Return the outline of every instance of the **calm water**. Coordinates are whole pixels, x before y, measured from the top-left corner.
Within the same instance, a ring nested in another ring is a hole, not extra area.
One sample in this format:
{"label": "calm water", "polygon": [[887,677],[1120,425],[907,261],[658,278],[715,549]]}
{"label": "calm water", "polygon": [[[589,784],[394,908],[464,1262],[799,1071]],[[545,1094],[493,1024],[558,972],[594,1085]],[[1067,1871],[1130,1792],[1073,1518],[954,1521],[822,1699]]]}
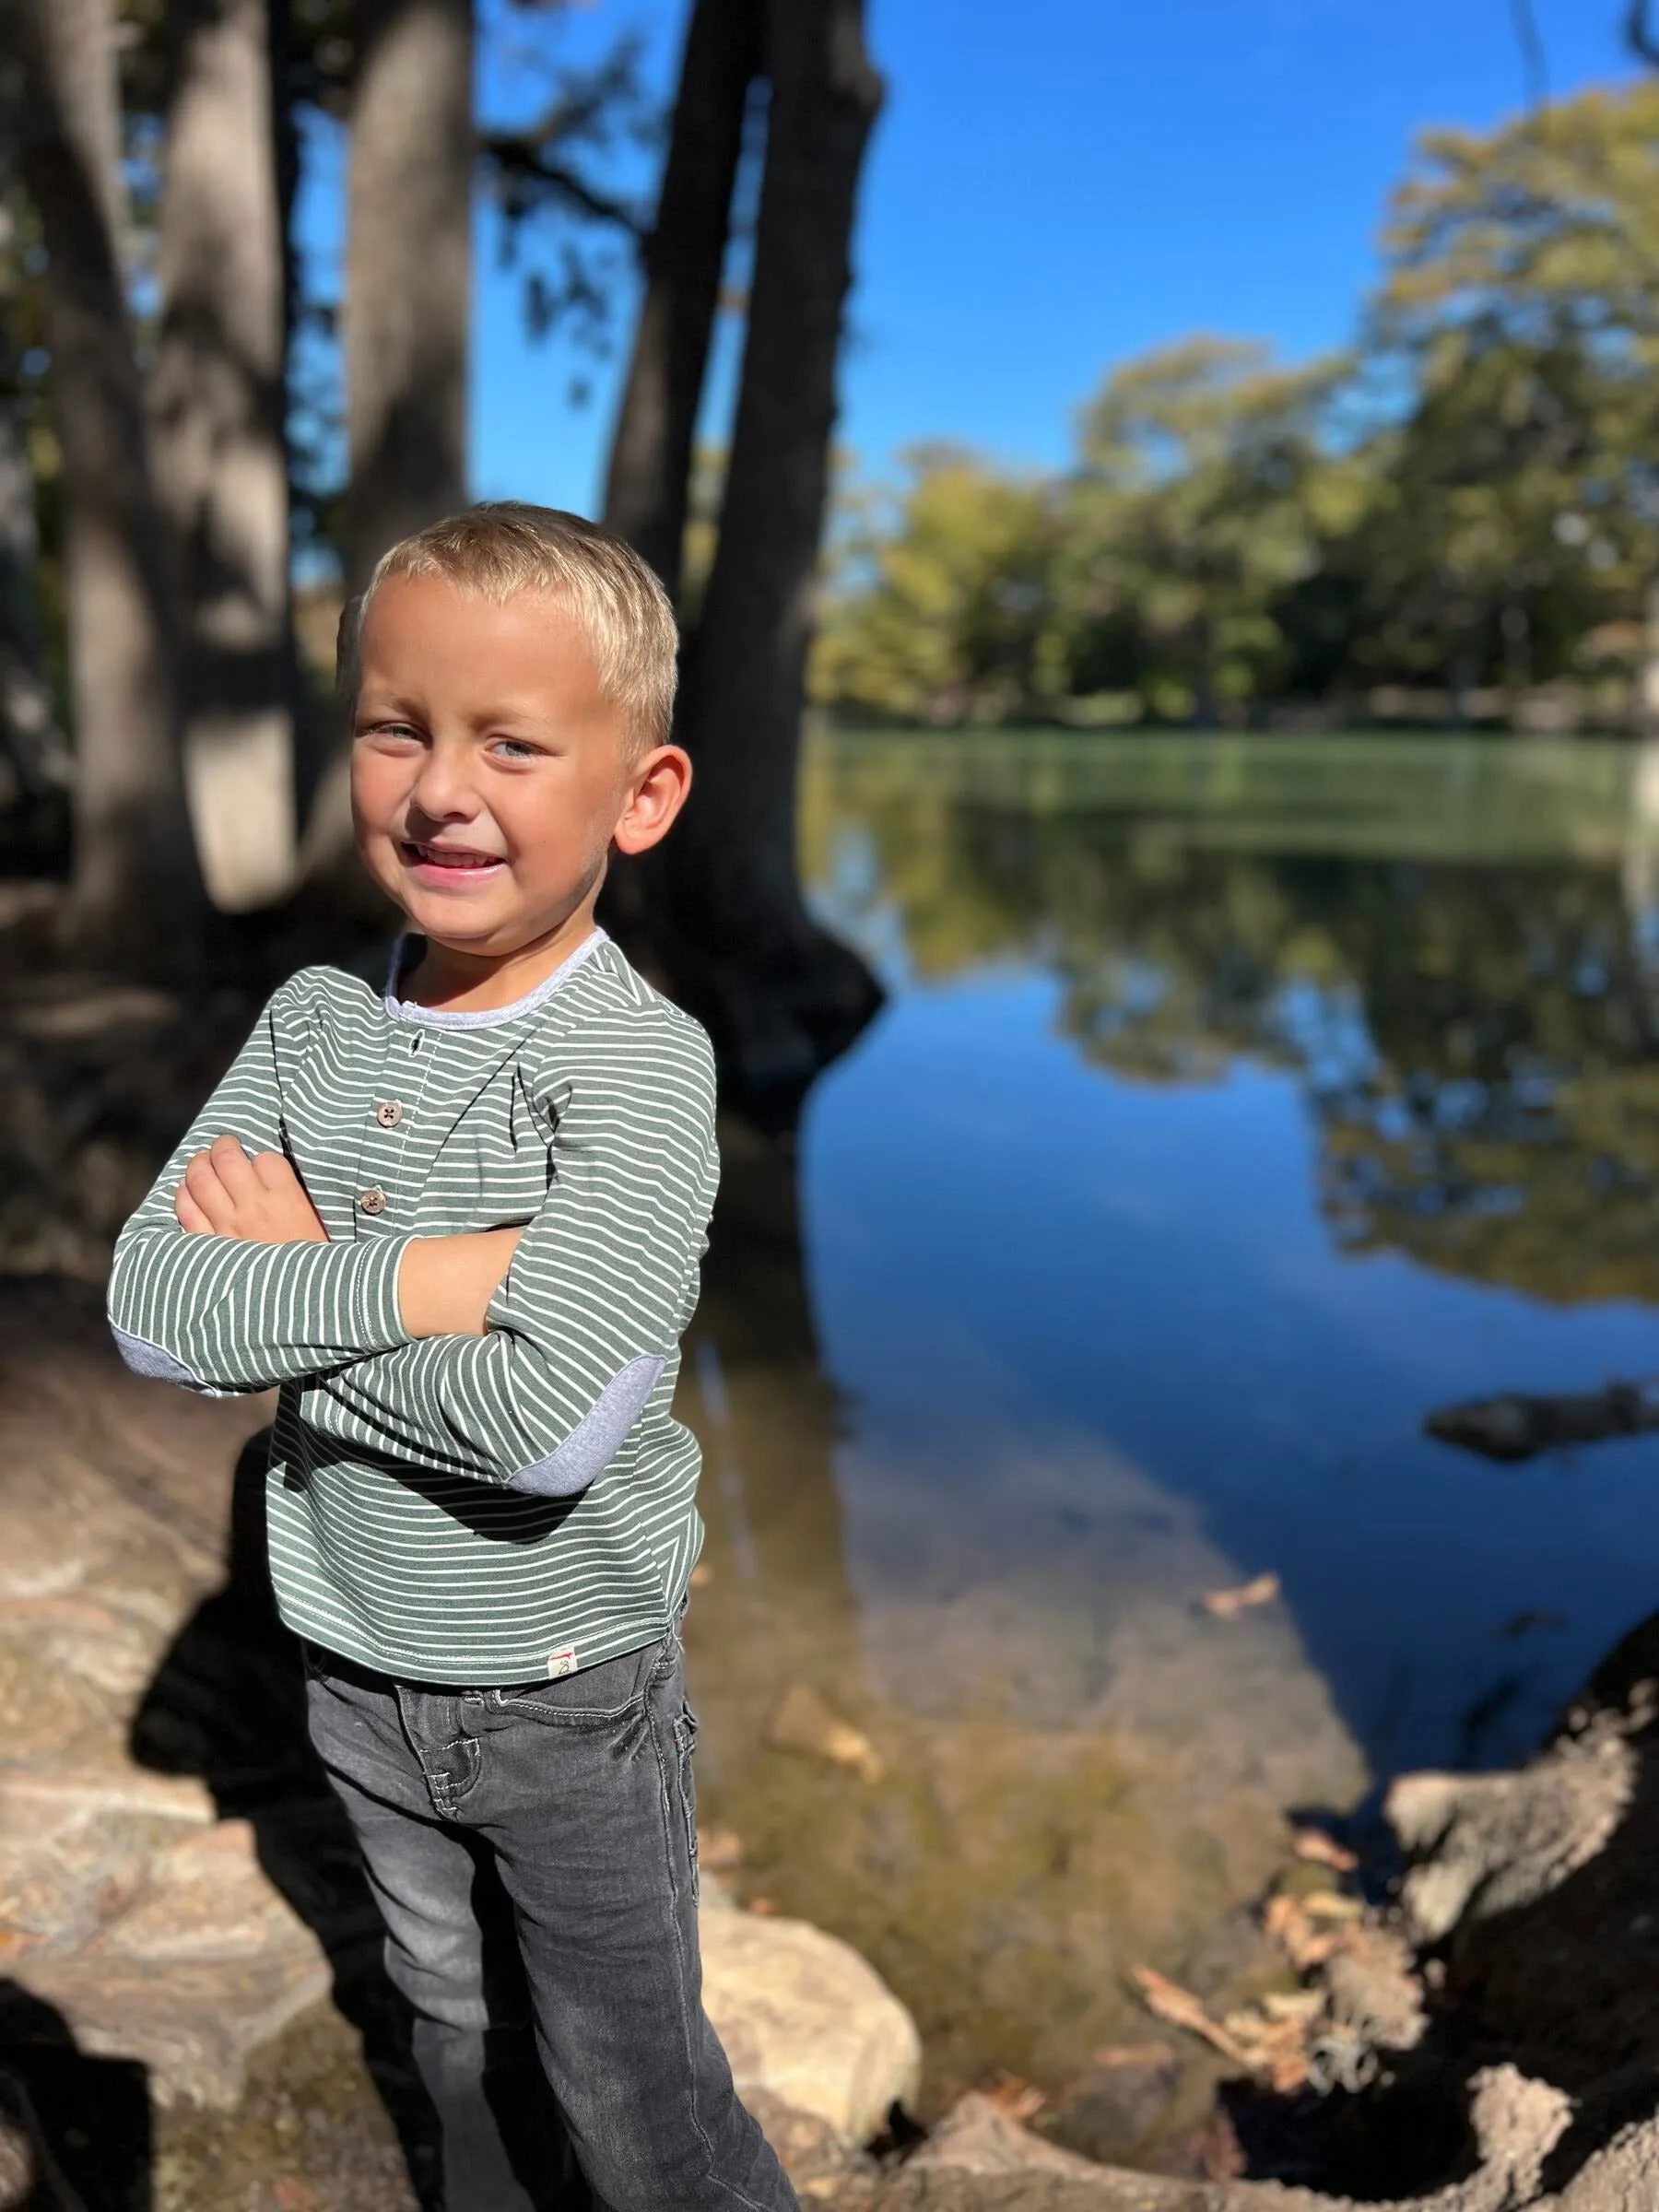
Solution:
{"label": "calm water", "polygon": [[[709,1448],[710,1578],[692,1612],[693,1678],[704,1710],[706,1811],[743,1835],[746,1884],[865,1943],[921,2014],[938,2090],[1000,2063],[1062,2085],[1091,2046],[1126,2030],[1121,1969],[1141,1956],[1217,1990],[1253,1971],[1245,1903],[1277,1852],[1287,1804],[1344,1804],[1400,1766],[1519,1757],[1613,1638],[1659,1605],[1659,1436],[1500,1470],[1423,1437],[1431,1408],[1511,1387],[1570,1390],[1659,1371],[1659,769],[1629,747],[1371,740],[855,737],[821,742],[809,759],[804,837],[818,909],[872,959],[891,994],[886,1012],[812,1095],[794,1161],[737,1147],[688,1368],[688,1409]],[[799,1679],[866,1730],[888,1770],[877,1783],[768,1746],[769,1714]],[[1227,1624],[1201,1613],[1202,1591],[1274,1570],[1283,1602]]]}

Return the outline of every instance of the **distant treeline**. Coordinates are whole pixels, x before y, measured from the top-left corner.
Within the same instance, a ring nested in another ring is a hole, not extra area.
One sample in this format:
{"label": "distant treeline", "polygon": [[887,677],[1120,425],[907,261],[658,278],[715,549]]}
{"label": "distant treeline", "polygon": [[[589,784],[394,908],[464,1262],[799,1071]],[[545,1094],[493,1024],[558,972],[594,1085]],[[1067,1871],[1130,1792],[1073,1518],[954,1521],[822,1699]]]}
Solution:
{"label": "distant treeline", "polygon": [[1652,724],[1659,707],[1659,86],[1585,92],[1486,136],[1439,130],[1422,138],[1414,172],[1393,196],[1383,236],[1384,275],[1349,352],[1287,370],[1261,345],[1200,335],[1118,367],[1082,416],[1076,465],[1056,478],[1011,474],[959,447],[916,448],[902,488],[848,494],[812,670],[813,696],[839,718],[944,725],[1035,719],[1088,725],[1357,719],[1561,728]]}

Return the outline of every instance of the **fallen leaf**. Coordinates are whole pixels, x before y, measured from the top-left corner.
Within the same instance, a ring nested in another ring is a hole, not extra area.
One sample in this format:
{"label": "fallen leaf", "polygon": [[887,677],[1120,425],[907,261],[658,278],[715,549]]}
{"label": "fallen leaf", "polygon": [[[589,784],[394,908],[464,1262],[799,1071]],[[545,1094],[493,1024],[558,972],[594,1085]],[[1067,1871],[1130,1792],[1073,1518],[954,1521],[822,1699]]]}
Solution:
{"label": "fallen leaf", "polygon": [[1004,2072],[982,2094],[1006,2117],[1018,2124],[1024,2124],[1042,2110],[1047,2101],[1045,2094],[1032,2084],[1013,2074]]}
{"label": "fallen leaf", "polygon": [[778,1908],[774,1900],[765,1896],[758,1896],[747,1900],[747,1910],[753,1915],[762,1917],[771,1917],[777,1915]]}
{"label": "fallen leaf", "polygon": [[1359,1865],[1357,1854],[1336,1841],[1323,1830],[1305,1828],[1293,1830],[1291,1846],[1294,1855],[1300,1860],[1327,1866],[1337,1872],[1352,1872]]}
{"label": "fallen leaf", "polygon": [[1090,2065],[1103,2069],[1162,2067],[1177,2063],[1179,2055],[1173,2046],[1160,2041],[1135,2044],[1106,2045],[1091,2053]]}
{"label": "fallen leaf", "polygon": [[1299,1971],[1308,1971],[1324,1963],[1346,1945],[1344,1932],[1319,1933],[1300,1900],[1282,1893],[1270,1900],[1262,1916],[1265,1930],[1278,1942]]}
{"label": "fallen leaf", "polygon": [[1241,1585],[1210,1591],[1205,1594],[1201,1601],[1205,1610],[1217,1618],[1231,1618],[1243,1610],[1271,1603],[1280,1595],[1280,1579],[1276,1572],[1267,1571]]}
{"label": "fallen leaf", "polygon": [[1299,1900],[1303,1910],[1312,1919],[1328,1921],[1358,1921],[1363,1917],[1364,1907],[1360,1900],[1330,1890],[1320,1890],[1305,1895]]}
{"label": "fallen leaf", "polygon": [[700,1830],[698,1836],[698,1853],[700,1865],[704,1870],[713,1873],[731,1872],[742,1864],[744,1849],[741,1838],[731,1828],[718,1827],[705,1830]]}
{"label": "fallen leaf", "polygon": [[1213,2018],[1200,1998],[1147,1966],[1135,1965],[1130,1972],[1150,2011],[1168,2023],[1200,2037],[1233,2063],[1254,2071],[1249,2054],[1220,2023]]}
{"label": "fallen leaf", "polygon": [[1304,2026],[1317,2018],[1325,2009],[1326,1998],[1324,1990],[1314,1989],[1290,1992],[1269,1992],[1260,1999],[1262,2009],[1271,2021]]}
{"label": "fallen leaf", "polygon": [[836,1715],[815,1688],[798,1681],[790,1688],[773,1714],[768,1732],[769,1742],[776,1748],[818,1759],[856,1771],[867,1783],[880,1781],[886,1766],[869,1738],[863,1732]]}

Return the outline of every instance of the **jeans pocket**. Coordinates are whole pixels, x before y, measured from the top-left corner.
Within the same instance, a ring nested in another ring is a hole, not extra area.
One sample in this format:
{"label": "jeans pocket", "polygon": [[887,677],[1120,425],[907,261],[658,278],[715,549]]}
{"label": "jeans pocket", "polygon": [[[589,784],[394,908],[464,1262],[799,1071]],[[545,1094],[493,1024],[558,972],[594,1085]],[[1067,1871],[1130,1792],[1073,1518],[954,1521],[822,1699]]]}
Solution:
{"label": "jeans pocket", "polygon": [[679,1794],[685,1825],[692,1901],[697,1902],[700,1893],[700,1877],[695,1780],[693,1762],[699,1728],[697,1718],[688,1703],[683,1701],[674,1730],[677,1758]]}
{"label": "jeans pocket", "polygon": [[663,1645],[659,1641],[544,1683],[496,1688],[489,1693],[491,1700],[500,1711],[548,1726],[576,1729],[603,1729],[639,1715]]}

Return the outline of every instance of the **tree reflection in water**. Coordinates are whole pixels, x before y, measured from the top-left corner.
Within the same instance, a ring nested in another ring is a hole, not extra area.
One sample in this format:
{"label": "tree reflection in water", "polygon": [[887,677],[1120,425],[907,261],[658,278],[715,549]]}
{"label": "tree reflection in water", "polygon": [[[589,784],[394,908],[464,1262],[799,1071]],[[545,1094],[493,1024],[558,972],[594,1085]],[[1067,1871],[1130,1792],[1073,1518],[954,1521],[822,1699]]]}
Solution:
{"label": "tree reflection in water", "polygon": [[1218,1081],[1241,1056],[1296,1072],[1318,1129],[1320,1202],[1335,1241],[1352,1253],[1394,1248],[1432,1267],[1558,1300],[1659,1298],[1659,959],[1645,856],[1477,861],[1308,853],[1306,825],[1287,824],[1288,851],[1272,851],[1273,825],[1245,821],[1251,851],[1227,850],[1228,820],[1135,819],[1126,812],[998,805],[968,789],[928,796],[917,777],[858,782],[855,807],[818,826],[822,869],[850,874],[845,840],[867,837],[865,874],[900,923],[907,958],[930,977],[1016,958],[1047,969],[1063,986],[1059,1024],[1090,1060],[1133,1081],[1182,1085]]}
{"label": "tree reflection in water", "polygon": [[[1490,1493],[1468,1483],[1453,1497],[1410,1396],[1473,1348],[1469,1324],[1429,1360],[1381,1342],[1402,1303],[1371,1306],[1347,1336],[1320,1305],[1329,1276],[1311,1267],[1288,1294],[1240,1253],[1281,1218],[1265,1205],[1213,1265],[1203,1237],[1171,1236],[1169,1266],[1129,1299],[1067,1273],[1100,1225],[1066,1171],[1027,1180],[1037,1227],[1010,1251],[1010,1213],[971,1181],[985,1124],[936,1092],[976,1085],[976,1051],[1027,1053],[1030,997],[1006,1028],[972,1029],[1000,982],[1031,983],[1076,1053],[1133,1086],[1219,1084],[1242,1060],[1285,1071],[1306,1100],[1322,1206],[1340,1249],[1406,1251],[1433,1268],[1563,1300],[1651,1296],[1648,1222],[1659,1159],[1645,1104],[1655,1019],[1641,865],[1624,866],[1623,757],[1590,760],[1591,808],[1566,821],[1473,775],[1456,819],[1457,762],[1432,762],[1435,806],[1390,822],[1333,753],[1322,808],[1188,808],[1079,791],[1034,747],[1005,782],[899,742],[809,764],[805,863],[824,911],[900,984],[863,1062],[826,1088],[807,1146],[818,1241],[805,1268],[794,1147],[732,1126],[702,1302],[687,1345],[682,1406],[704,1442],[705,1571],[687,1625],[706,1820],[741,1835],[740,1890],[847,1935],[890,1977],[922,2018],[932,2100],[1000,2065],[1061,2089],[1099,2048],[1146,2033],[1123,1977],[1138,1958],[1215,1992],[1273,1970],[1246,1913],[1280,1859],[1288,1804],[1348,1804],[1405,1743],[1483,1760],[1524,1751],[1602,1632],[1609,1557],[1641,1584],[1639,1545],[1587,1542],[1556,1572],[1554,1500],[1542,1495],[1488,1577]],[[887,1769],[875,1779],[779,1747],[776,1713],[797,1683],[870,1736]],[[1042,1114],[1076,1076],[1049,1050],[984,1078],[1002,1112]],[[1206,1183],[1175,1155],[1165,1210],[1110,1217],[1129,1271]],[[1271,1563],[1287,1599],[1211,1634],[1195,1595]],[[944,1340],[998,1374],[963,1411],[923,1355]],[[1052,1147],[1086,1148],[1147,1117],[1067,1112]],[[947,1046],[904,982],[965,983]],[[1155,2125],[1172,2143],[1192,2116],[1171,2107]],[[1151,2138],[1085,2146],[1150,2157]],[[1147,1153],[1112,1168],[1127,1192]],[[836,1343],[854,1304],[865,1335]]]}

